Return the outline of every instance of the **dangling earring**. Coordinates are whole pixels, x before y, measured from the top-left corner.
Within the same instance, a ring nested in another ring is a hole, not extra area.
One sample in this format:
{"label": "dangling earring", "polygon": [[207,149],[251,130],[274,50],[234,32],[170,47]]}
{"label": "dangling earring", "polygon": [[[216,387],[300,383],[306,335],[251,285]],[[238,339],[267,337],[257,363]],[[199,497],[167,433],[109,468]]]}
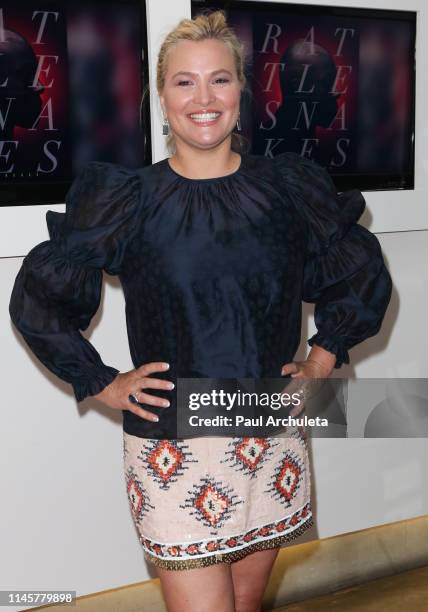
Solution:
{"label": "dangling earring", "polygon": [[169,134],[169,124],[168,120],[166,116],[164,116],[164,119],[162,127],[162,134],[165,136]]}
{"label": "dangling earring", "polygon": [[236,129],[239,131],[241,131],[240,112],[238,115],[238,116],[236,124]]}

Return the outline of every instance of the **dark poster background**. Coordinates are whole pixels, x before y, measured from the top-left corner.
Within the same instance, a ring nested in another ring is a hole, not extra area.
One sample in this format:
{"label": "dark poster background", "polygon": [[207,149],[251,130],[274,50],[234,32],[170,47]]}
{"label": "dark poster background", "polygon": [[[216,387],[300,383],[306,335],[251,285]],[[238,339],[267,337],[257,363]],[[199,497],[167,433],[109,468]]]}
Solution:
{"label": "dark poster background", "polygon": [[78,0],[46,0],[40,5],[37,0],[19,3],[10,1],[0,3],[0,205],[18,205],[63,202],[70,183],[79,171],[91,160],[115,162],[135,169],[151,162],[148,95],[143,109],[141,104],[142,92],[147,80],[145,11],[144,2],[139,0],[84,1]]}
{"label": "dark poster background", "polygon": [[0,8],[0,127],[1,131],[0,152],[0,172],[4,181],[10,183],[23,178],[37,180],[38,175],[48,174],[60,178],[67,178],[70,162],[69,102],[66,29],[63,7],[54,4],[47,10],[33,6],[20,6],[15,2],[3,3]]}
{"label": "dark poster background", "polygon": [[256,110],[252,128],[254,150],[268,156],[275,155],[283,151],[291,151],[308,156],[324,164],[327,159],[331,164],[338,163],[343,170],[349,170],[355,166],[358,140],[357,107],[359,55],[359,31],[352,27],[352,21],[343,18],[323,17],[309,19],[303,16],[281,17],[266,14],[263,19],[255,20],[253,27],[254,62],[253,83]]}
{"label": "dark poster background", "polygon": [[67,13],[67,28],[70,74],[71,121],[73,128],[73,169],[77,172],[89,159],[116,162],[135,168],[146,164],[151,160],[148,107],[139,116],[143,88],[148,81],[147,60],[142,59],[143,54],[147,58],[144,3],[140,0],[100,2],[75,0],[69,2]]}
{"label": "dark poster background", "polygon": [[252,152],[272,157],[284,151],[292,151],[313,159],[328,169],[339,189],[354,187],[367,190],[373,189],[414,188],[414,159],[415,13],[396,11],[259,2],[224,2],[208,3],[193,1],[192,7],[193,16],[202,9],[222,8],[226,10],[228,20],[245,47],[250,95],[244,95],[241,110],[243,132],[250,142]]}

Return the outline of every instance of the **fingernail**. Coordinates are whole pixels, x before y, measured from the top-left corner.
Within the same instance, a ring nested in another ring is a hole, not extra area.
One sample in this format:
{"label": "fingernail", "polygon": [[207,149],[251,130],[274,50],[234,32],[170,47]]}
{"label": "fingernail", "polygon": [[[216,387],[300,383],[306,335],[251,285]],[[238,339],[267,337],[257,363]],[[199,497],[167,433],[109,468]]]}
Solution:
{"label": "fingernail", "polygon": [[159,421],[159,417],[158,416],[154,416],[153,418],[152,416],[152,420],[155,422],[158,422]]}
{"label": "fingernail", "polygon": [[167,400],[165,400],[162,405],[165,407],[166,407],[170,406],[170,402]]}
{"label": "fingernail", "polygon": [[163,366],[165,369],[169,369],[170,365],[169,363],[165,362],[164,362]]}
{"label": "fingernail", "polygon": [[174,383],[169,383],[168,385],[168,389],[173,389],[175,387]]}

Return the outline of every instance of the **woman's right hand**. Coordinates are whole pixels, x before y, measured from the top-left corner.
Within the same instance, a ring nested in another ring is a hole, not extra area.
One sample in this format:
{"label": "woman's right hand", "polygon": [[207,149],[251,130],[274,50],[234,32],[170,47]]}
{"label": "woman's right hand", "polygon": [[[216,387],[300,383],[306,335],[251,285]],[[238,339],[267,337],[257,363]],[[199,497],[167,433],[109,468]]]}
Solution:
{"label": "woman's right hand", "polygon": [[112,382],[108,385],[99,393],[93,396],[98,400],[106,404],[113,409],[128,410],[146,420],[157,422],[159,419],[157,415],[143,408],[129,400],[129,396],[133,395],[137,398],[139,403],[143,403],[155,406],[166,407],[170,405],[169,401],[157,396],[151,395],[142,391],[144,388],[172,390],[175,385],[171,382],[163,379],[153,378],[147,375],[156,372],[168,370],[169,364],[162,362],[150,362],[128,372],[118,374]]}

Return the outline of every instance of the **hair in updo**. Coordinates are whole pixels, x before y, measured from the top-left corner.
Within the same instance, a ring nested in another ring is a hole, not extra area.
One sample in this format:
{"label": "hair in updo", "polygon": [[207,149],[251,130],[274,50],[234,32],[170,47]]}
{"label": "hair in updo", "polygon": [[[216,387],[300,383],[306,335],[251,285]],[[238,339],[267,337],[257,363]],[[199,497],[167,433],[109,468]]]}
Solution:
{"label": "hair in updo", "polygon": [[[227,24],[225,12],[221,10],[200,13],[194,19],[182,19],[173,30],[167,34],[160,48],[157,63],[157,89],[160,94],[163,90],[167,68],[168,56],[171,49],[178,43],[185,40],[200,41],[211,39],[217,40],[227,45],[233,55],[238,79],[243,91],[246,85],[246,79],[244,69],[245,61],[244,48],[231,27]],[[234,151],[241,152],[247,148],[247,139],[236,132],[232,132],[232,140],[231,147]],[[175,148],[174,137],[170,132],[166,140],[168,151],[173,152]]]}

